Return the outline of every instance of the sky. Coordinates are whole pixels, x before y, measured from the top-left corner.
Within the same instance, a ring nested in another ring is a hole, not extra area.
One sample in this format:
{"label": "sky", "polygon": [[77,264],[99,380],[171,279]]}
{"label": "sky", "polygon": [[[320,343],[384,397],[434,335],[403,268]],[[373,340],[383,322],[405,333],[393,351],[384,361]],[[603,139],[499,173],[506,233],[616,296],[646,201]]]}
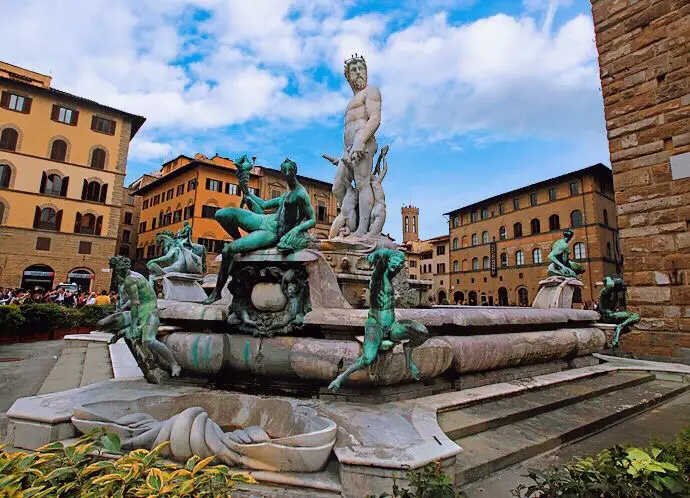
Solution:
{"label": "sky", "polygon": [[384,181],[388,213],[384,231],[401,240],[400,208],[409,202],[420,208],[420,237],[425,238],[447,233],[446,212],[496,194],[600,162],[610,164],[589,0],[154,0],[2,0],[0,60],[52,75],[54,87],[148,118],[130,146],[127,182],[160,168],[161,163],[180,154],[235,157],[245,154],[257,157],[257,163],[276,168],[286,156],[298,162],[300,174],[332,182],[335,168],[321,157],[322,152],[337,156],[342,152],[342,115],[352,93],[343,76],[343,61],[354,53],[366,56],[370,84],[381,88],[382,122],[376,136],[380,145],[389,144],[388,173]]}

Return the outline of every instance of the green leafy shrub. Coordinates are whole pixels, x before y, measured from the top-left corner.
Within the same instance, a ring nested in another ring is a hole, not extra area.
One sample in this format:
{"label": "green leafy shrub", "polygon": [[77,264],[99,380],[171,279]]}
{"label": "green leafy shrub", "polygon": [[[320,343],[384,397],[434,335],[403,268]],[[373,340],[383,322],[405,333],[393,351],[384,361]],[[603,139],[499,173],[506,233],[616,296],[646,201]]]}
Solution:
{"label": "green leafy shrub", "polygon": [[113,313],[115,309],[115,305],[90,305],[77,309],[78,313],[79,313],[77,326],[85,327],[95,327],[98,321]]}
{"label": "green leafy shrub", "polygon": [[0,335],[11,336],[19,335],[24,328],[25,320],[23,314],[18,306],[0,306]]}
{"label": "green leafy shrub", "polygon": [[[441,462],[436,461],[429,464],[420,470],[411,471],[406,474],[406,478],[409,483],[410,489],[399,486],[395,479],[393,483],[392,494],[384,493],[377,498],[452,498],[466,496],[462,493],[454,490],[451,478],[443,472]],[[370,495],[366,498],[376,498],[374,495]]]}
{"label": "green leafy shrub", "polygon": [[511,491],[514,497],[537,498],[550,498],[554,497],[573,498],[640,498],[685,497],[690,496],[690,482],[688,478],[688,470],[690,466],[690,429],[685,429],[673,443],[659,443],[648,449],[618,446],[604,450],[596,456],[577,460],[563,468],[555,467],[542,471],[530,469],[528,476],[534,483],[527,486],[522,484]]}
{"label": "green leafy shrub", "polygon": [[76,316],[72,309],[52,304],[27,304],[20,307],[25,320],[25,330],[29,332],[39,332],[52,331],[59,328],[67,328],[75,326]]}
{"label": "green leafy shrub", "polygon": [[98,450],[93,433],[80,438],[75,444],[65,447],[58,441],[42,447],[34,452],[12,452],[0,451],[0,497],[35,498],[57,496],[65,498],[78,497],[82,498],[113,497],[117,498],[136,497],[205,497],[228,496],[238,483],[252,484],[256,482],[248,473],[232,472],[224,465],[210,465],[214,457],[202,458],[193,455],[184,465],[166,463],[158,456],[170,442],[163,443],[152,450],[138,449],[116,459],[105,459]]}

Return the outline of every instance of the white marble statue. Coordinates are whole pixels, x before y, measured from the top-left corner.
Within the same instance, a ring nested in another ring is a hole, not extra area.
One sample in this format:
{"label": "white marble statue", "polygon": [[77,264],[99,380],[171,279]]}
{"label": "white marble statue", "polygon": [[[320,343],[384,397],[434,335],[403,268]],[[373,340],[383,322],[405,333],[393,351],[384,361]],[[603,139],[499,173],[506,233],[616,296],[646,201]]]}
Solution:
{"label": "white marble statue", "polygon": [[333,185],[333,191],[339,207],[344,208],[346,197],[351,190],[353,180],[357,198],[357,211],[346,213],[350,217],[343,226],[354,226],[353,216],[357,215],[356,228],[350,236],[361,237],[376,237],[380,235],[381,226],[376,234],[371,230],[372,214],[376,199],[372,187],[372,170],[373,162],[378,146],[374,135],[380,125],[381,117],[381,97],[379,89],[368,85],[366,62],[363,57],[356,55],[345,61],[344,74],[350,85],[354,94],[346,109],[344,121],[344,154],[337,164],[337,170]]}

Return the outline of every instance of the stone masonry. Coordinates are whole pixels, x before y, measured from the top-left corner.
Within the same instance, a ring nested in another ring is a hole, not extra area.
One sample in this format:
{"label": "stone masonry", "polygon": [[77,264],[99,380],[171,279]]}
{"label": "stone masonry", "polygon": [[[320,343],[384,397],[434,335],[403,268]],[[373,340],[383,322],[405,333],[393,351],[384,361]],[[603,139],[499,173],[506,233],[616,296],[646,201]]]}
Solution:
{"label": "stone masonry", "polygon": [[591,0],[592,6],[609,143],[626,280],[629,282],[628,308],[641,314],[643,318],[637,329],[621,341],[623,349],[647,357],[683,357],[690,346],[690,235],[687,228],[690,217],[690,0]]}

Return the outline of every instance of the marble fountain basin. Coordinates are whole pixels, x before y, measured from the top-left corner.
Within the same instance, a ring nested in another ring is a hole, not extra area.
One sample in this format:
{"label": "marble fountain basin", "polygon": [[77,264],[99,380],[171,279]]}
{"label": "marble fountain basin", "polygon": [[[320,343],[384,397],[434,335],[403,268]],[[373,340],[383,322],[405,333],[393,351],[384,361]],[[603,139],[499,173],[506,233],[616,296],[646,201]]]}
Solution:
{"label": "marble fountain basin", "polygon": [[123,449],[152,448],[165,441],[170,441],[170,445],[164,450],[163,455],[177,461],[185,461],[194,454],[203,458],[213,455],[226,464],[256,470],[310,472],[319,471],[326,465],[336,439],[337,425],[330,419],[319,416],[316,410],[286,400],[223,392],[205,392],[171,396],[147,396],[132,400],[113,400],[90,403],[77,407],[73,412],[72,423],[80,431],[85,433],[95,428],[105,428],[107,432],[117,434],[121,439]]}

